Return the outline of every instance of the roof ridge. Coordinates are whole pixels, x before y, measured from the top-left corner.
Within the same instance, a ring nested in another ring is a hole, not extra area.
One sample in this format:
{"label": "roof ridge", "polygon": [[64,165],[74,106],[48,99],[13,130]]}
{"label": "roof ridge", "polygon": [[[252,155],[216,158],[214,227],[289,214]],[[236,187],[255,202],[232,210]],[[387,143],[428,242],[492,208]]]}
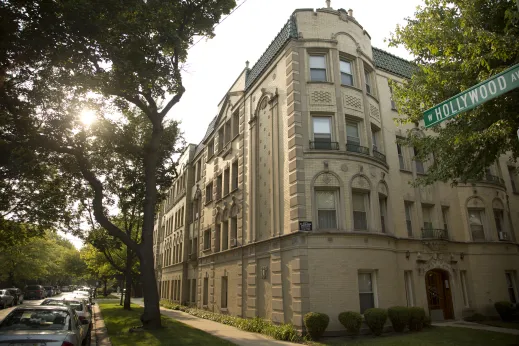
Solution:
{"label": "roof ridge", "polygon": [[404,62],[411,63],[409,64],[414,64],[413,61],[410,61],[398,56],[384,50],[376,47],[372,47],[373,50],[377,50],[382,52],[393,57],[403,61]]}

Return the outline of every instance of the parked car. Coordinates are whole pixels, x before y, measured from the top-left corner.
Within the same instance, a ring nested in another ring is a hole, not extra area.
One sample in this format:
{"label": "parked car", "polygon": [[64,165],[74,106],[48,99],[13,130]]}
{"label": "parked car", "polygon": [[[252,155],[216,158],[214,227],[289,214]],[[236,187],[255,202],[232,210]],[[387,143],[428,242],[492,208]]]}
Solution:
{"label": "parked car", "polygon": [[70,292],[71,290],[69,286],[61,286],[61,292]]}
{"label": "parked car", "polygon": [[58,286],[54,286],[54,292],[56,295],[61,293],[60,287]]}
{"label": "parked car", "polygon": [[10,307],[14,306],[14,297],[10,294],[8,290],[4,289],[2,290],[0,290],[0,306],[3,308]]}
{"label": "parked car", "polygon": [[46,292],[43,286],[39,285],[28,285],[25,291],[25,298],[28,299],[44,299],[46,296]]}
{"label": "parked car", "polygon": [[73,346],[86,345],[88,338],[84,333],[82,326],[84,322],[80,321],[75,311],[69,306],[43,306],[22,307],[18,307],[9,313],[0,325],[0,344],[11,345],[48,345],[46,346],[62,345]]}
{"label": "parked car", "polygon": [[[88,335],[90,333],[92,326],[92,321],[91,306],[87,300],[81,299],[45,299],[40,305],[64,306],[62,305],[70,306],[76,312],[84,330],[85,335]],[[86,320],[89,323],[82,323]]]}
{"label": "parked car", "polygon": [[46,292],[46,297],[51,297],[55,295],[54,290],[55,289],[51,286],[44,286],[44,288]]}
{"label": "parked car", "polygon": [[24,296],[23,291],[18,288],[9,288],[5,289],[8,290],[10,294],[14,297],[14,304],[16,305],[23,304]]}
{"label": "parked car", "polygon": [[91,305],[92,303],[92,296],[88,293],[90,292],[76,290],[78,291],[71,292],[73,293],[68,296],[74,299],[86,299]]}

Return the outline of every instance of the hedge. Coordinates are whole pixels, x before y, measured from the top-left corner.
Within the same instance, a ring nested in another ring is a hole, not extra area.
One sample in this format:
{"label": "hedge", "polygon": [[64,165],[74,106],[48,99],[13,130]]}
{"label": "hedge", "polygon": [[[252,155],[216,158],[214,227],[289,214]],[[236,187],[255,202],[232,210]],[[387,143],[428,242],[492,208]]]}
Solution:
{"label": "hedge", "polygon": [[160,305],[166,308],[176,310],[183,311],[197,317],[210,320],[235,327],[245,331],[260,333],[271,337],[278,340],[294,342],[300,342],[302,337],[292,324],[274,324],[270,321],[264,320],[258,317],[251,319],[242,318],[234,316],[220,314],[180,305],[166,300],[161,300]]}
{"label": "hedge", "polygon": [[388,308],[388,316],[392,324],[393,328],[395,332],[403,332],[406,327],[409,323],[409,308],[401,306],[397,306]]}
{"label": "hedge", "polygon": [[329,316],[323,313],[314,312],[310,312],[304,315],[304,322],[307,332],[312,340],[318,340],[324,333],[329,323]]}
{"label": "hedge", "polygon": [[409,309],[409,329],[412,331],[419,331],[423,329],[425,320],[426,318],[425,310],[423,308],[417,307],[412,307],[410,308]]}
{"label": "hedge", "polygon": [[387,311],[384,309],[376,308],[367,309],[364,313],[364,316],[366,323],[374,335],[379,336],[382,334],[385,323],[387,319]]}
{"label": "hedge", "polygon": [[515,308],[513,304],[511,302],[505,301],[499,301],[494,304],[495,309],[498,313],[503,321],[509,321],[513,320],[515,312]]}
{"label": "hedge", "polygon": [[351,311],[347,311],[339,314],[338,318],[340,322],[347,330],[350,335],[355,336],[359,335],[361,326],[362,324],[362,316],[360,313]]}

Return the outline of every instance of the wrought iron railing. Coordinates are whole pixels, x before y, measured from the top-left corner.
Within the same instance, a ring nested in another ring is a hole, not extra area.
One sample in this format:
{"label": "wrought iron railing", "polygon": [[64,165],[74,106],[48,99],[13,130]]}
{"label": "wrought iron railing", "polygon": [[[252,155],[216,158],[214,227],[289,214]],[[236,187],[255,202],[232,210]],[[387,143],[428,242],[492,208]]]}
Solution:
{"label": "wrought iron railing", "polygon": [[501,185],[503,185],[505,184],[504,179],[501,178],[497,176],[490,174],[486,174],[484,180],[484,181]]}
{"label": "wrought iron railing", "polygon": [[338,142],[326,141],[310,141],[310,149],[323,150],[338,150],[339,148],[339,144]]}
{"label": "wrought iron railing", "polygon": [[369,155],[369,148],[356,144],[351,143],[347,143],[346,146],[346,150],[350,152],[361,153],[359,154]]}
{"label": "wrought iron railing", "polygon": [[426,228],[422,228],[422,239],[436,239],[447,240],[448,238],[448,234],[446,229],[440,229]]}
{"label": "wrought iron railing", "polygon": [[384,154],[380,152],[375,149],[373,149],[373,157],[378,160],[384,163],[386,163],[386,158],[385,154]]}

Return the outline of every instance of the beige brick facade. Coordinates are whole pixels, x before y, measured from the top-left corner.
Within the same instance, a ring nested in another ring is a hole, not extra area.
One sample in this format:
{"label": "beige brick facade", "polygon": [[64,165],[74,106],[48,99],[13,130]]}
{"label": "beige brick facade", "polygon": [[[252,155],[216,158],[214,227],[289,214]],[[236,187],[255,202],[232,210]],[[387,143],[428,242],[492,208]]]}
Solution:
{"label": "beige brick facade", "polygon": [[[403,81],[408,63],[387,53],[372,48],[369,34],[352,16],[341,10],[324,9],[316,10],[297,10],[255,66],[244,69],[218,106],[218,112],[200,145],[191,145],[180,158],[182,170],[180,181],[185,193],[173,194],[160,209],[155,230],[156,271],[162,298],[212,311],[246,317],[259,316],[277,322],[290,322],[302,329],[302,316],[309,311],[325,312],[330,316],[329,333],[345,332],[336,316],[346,310],[360,311],[371,306],[386,308],[397,305],[423,306],[433,319],[455,318],[476,312],[493,314],[493,301],[517,298],[516,273],[519,268],[519,252],[515,231],[519,226],[519,196],[512,185],[512,164],[504,156],[488,171],[486,180],[456,187],[442,183],[416,188],[409,184],[420,174],[426,174],[427,164],[414,161],[412,148],[397,148],[396,139],[412,127],[397,127],[392,119],[398,116],[392,105],[388,80]],[[181,226],[170,226],[178,210],[184,210]],[[312,222],[312,231],[299,230],[301,221]],[[321,133],[316,124],[329,123],[329,131]],[[349,63],[350,69],[341,66],[341,61]]]}

